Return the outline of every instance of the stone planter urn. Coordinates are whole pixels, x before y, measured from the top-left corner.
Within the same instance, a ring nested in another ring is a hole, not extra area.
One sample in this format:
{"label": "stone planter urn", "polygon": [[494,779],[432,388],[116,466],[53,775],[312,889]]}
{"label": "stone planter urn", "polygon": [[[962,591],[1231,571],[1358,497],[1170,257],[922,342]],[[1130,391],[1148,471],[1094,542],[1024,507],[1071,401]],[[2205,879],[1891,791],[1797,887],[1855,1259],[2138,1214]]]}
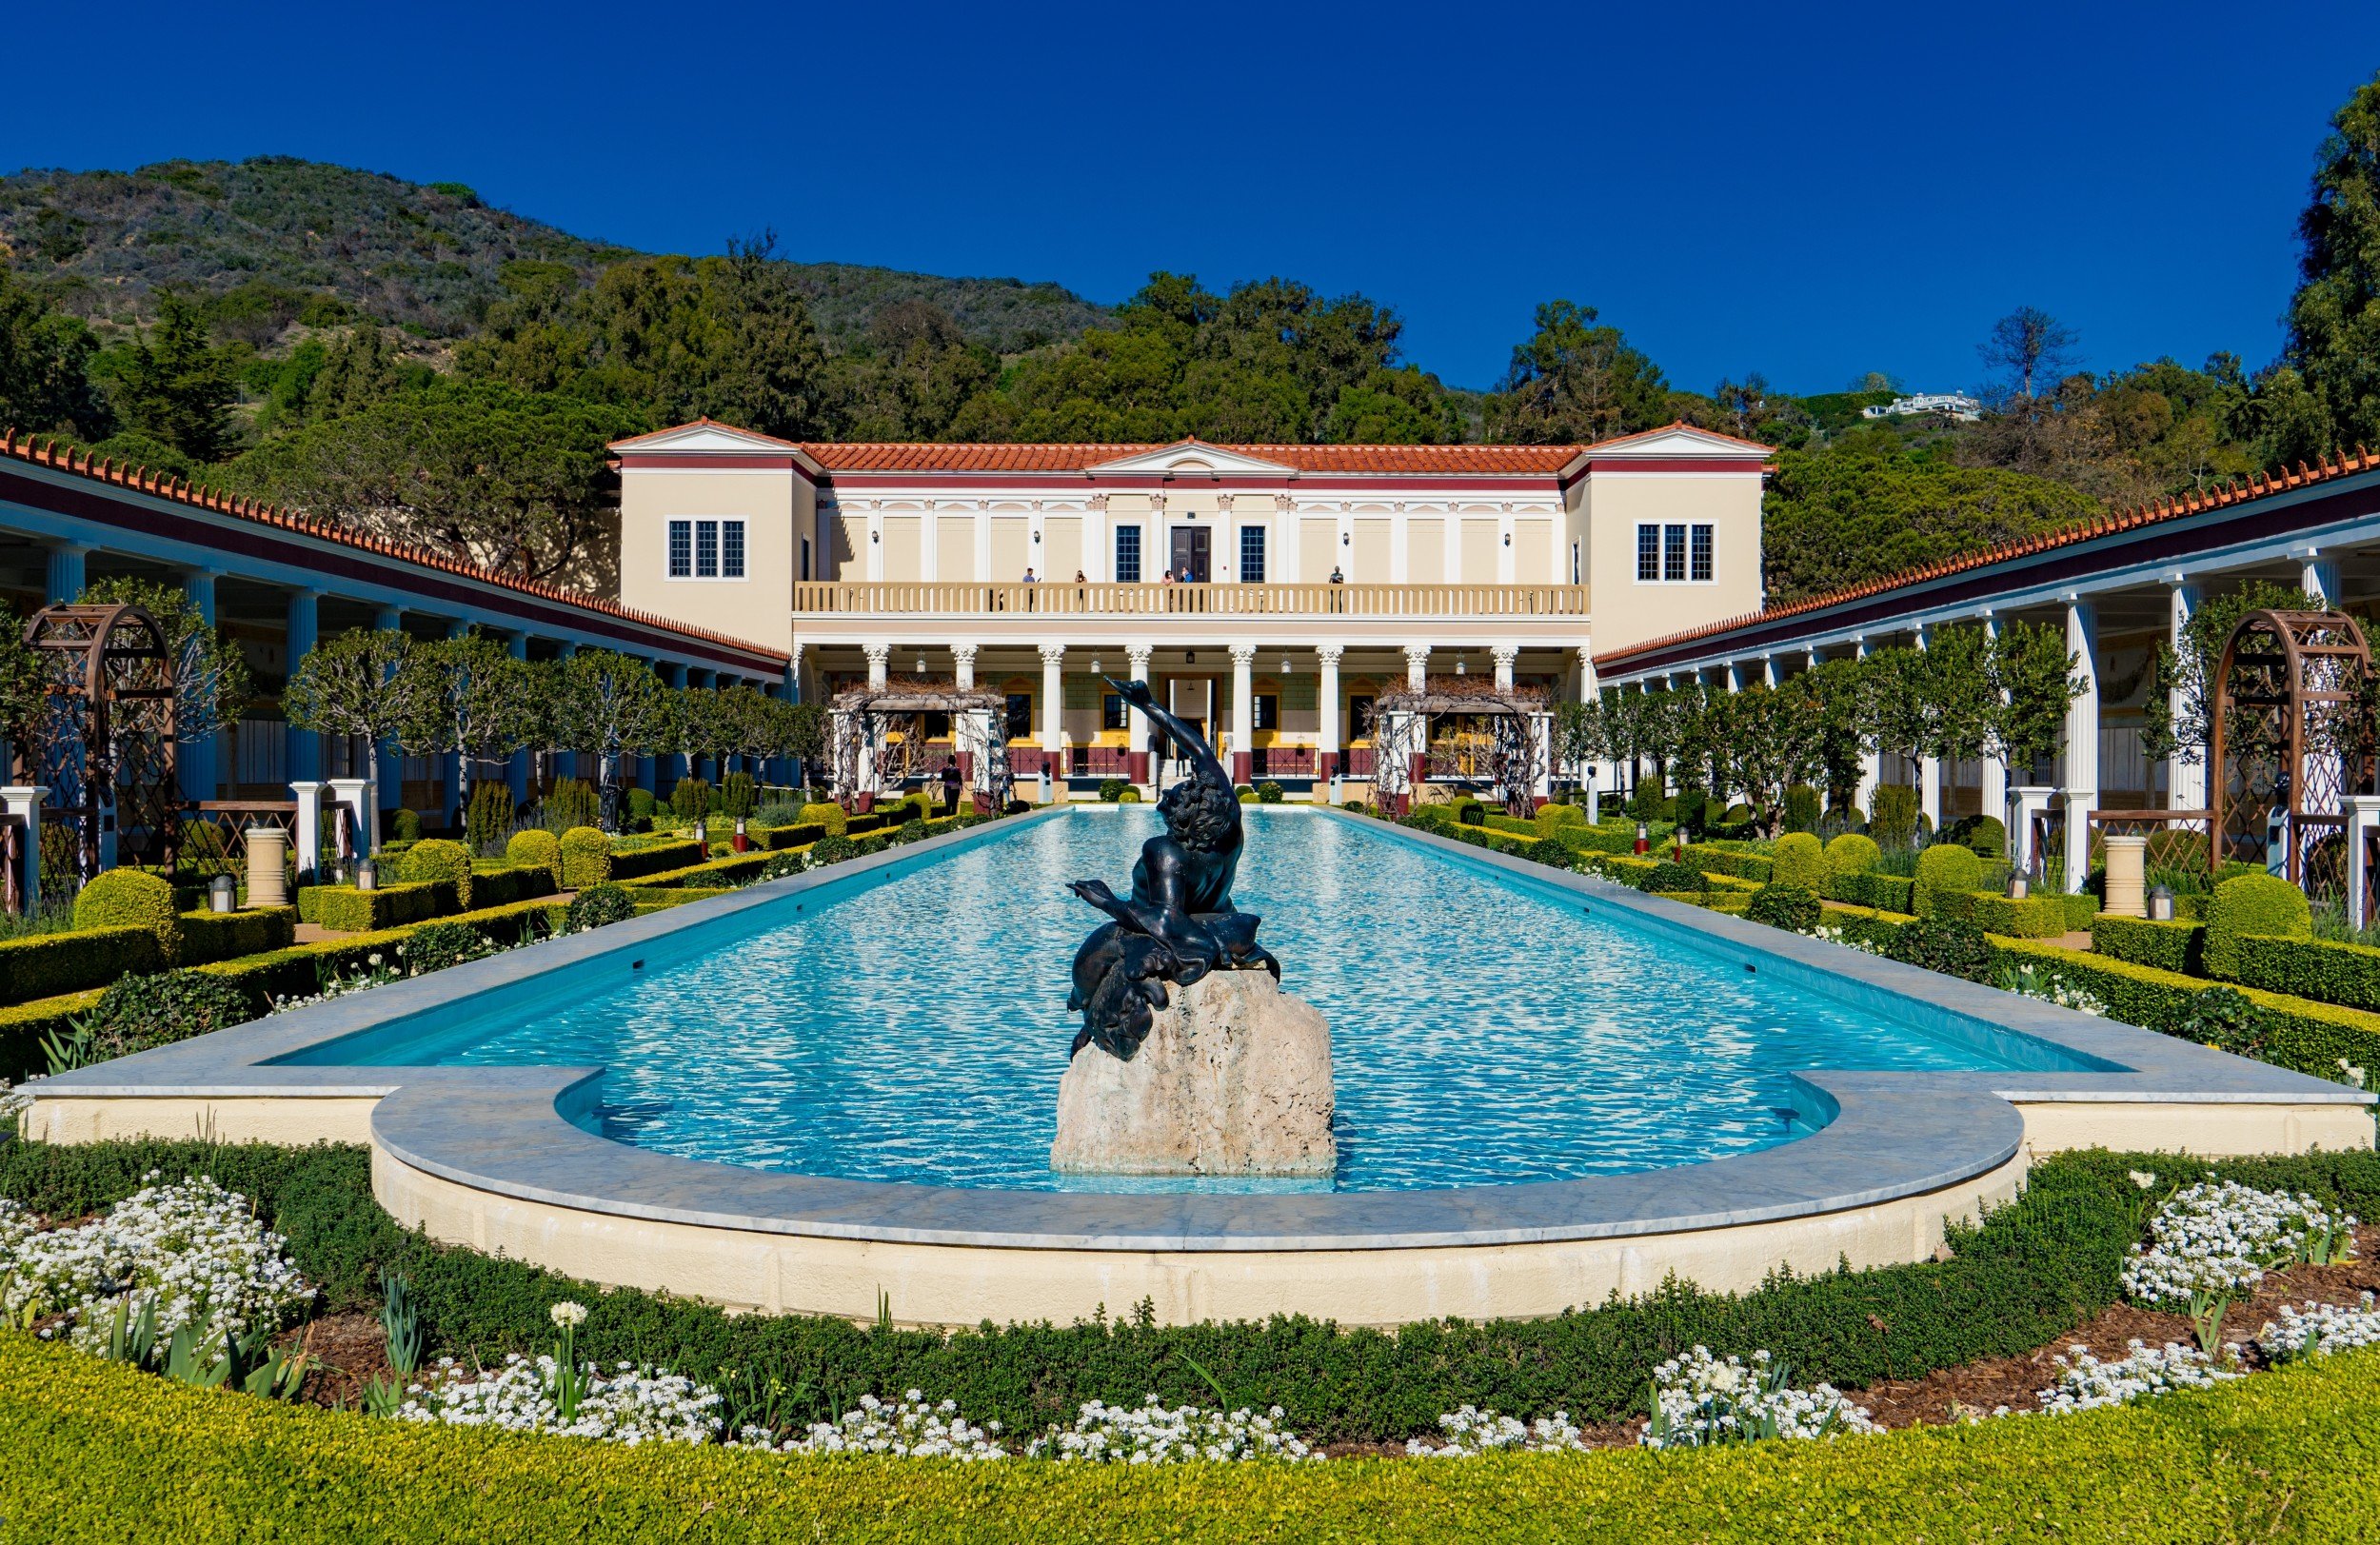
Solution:
{"label": "stone planter urn", "polygon": [[279,827],[252,825],[245,830],[248,901],[250,907],[275,907],[288,904],[285,863],[288,849],[288,834]]}
{"label": "stone planter urn", "polygon": [[2105,839],[2105,888],[2104,908],[2109,914],[2133,918],[2147,917],[2145,883],[2145,850],[2148,839],[2144,836],[2111,836]]}

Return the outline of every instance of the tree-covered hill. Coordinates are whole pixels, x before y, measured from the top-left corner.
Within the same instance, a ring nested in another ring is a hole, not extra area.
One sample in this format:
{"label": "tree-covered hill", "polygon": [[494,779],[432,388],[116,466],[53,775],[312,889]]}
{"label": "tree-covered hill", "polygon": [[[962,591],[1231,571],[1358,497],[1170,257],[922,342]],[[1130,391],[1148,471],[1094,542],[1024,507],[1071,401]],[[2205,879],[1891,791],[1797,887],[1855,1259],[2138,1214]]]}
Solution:
{"label": "tree-covered hill", "polygon": [[[235,163],[171,161],[126,171],[24,170],[0,179],[0,257],[43,281],[61,307],[109,329],[153,324],[160,290],[178,287],[206,298],[216,330],[266,347],[294,323],[373,319],[430,342],[469,338],[505,295],[504,269],[522,262],[563,265],[587,283],[604,267],[642,254],[489,207],[462,183],[415,184],[383,174],[282,156]],[[793,263],[785,267],[830,347],[864,339],[876,315],[902,301],[926,301],[952,318],[967,340],[1005,355],[1075,335],[1104,317],[1104,309],[1057,286],[1006,279],[957,279],[837,263]]]}

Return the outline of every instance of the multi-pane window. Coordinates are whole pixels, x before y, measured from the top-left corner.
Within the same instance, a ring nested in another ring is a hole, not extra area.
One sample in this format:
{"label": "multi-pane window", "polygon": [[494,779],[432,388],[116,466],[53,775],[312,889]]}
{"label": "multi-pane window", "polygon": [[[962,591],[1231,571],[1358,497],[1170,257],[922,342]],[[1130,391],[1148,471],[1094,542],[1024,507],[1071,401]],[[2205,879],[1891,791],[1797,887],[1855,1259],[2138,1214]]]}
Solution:
{"label": "multi-pane window", "polygon": [[1115,582],[1121,584],[1138,584],[1141,577],[1141,529],[1137,525],[1120,525],[1115,530]]}
{"label": "multi-pane window", "polygon": [[1127,707],[1121,696],[1114,693],[1102,694],[1102,710],[1101,728],[1108,731],[1121,731],[1129,727]]}
{"label": "multi-pane window", "polygon": [[1252,696],[1252,727],[1257,730],[1275,731],[1279,728],[1279,697],[1276,694],[1257,694]]}
{"label": "multi-pane window", "polygon": [[1265,579],[1265,527],[1251,525],[1240,529],[1240,580],[1244,583],[1263,583]]}
{"label": "multi-pane window", "polygon": [[1348,699],[1349,724],[1351,736],[1357,739],[1367,738],[1372,732],[1376,697],[1368,694],[1351,694]]}
{"label": "multi-pane window", "polygon": [[1715,578],[1715,527],[1707,524],[1643,524],[1636,526],[1637,551],[1636,576],[1639,583],[1711,583]]}
{"label": "multi-pane window", "polygon": [[745,575],[745,523],[741,520],[672,520],[667,523],[666,548],[667,575],[672,578],[743,579]]}
{"label": "multi-pane window", "polygon": [[1005,697],[1005,738],[1011,742],[1031,736],[1033,700],[1031,693],[1007,693]]}

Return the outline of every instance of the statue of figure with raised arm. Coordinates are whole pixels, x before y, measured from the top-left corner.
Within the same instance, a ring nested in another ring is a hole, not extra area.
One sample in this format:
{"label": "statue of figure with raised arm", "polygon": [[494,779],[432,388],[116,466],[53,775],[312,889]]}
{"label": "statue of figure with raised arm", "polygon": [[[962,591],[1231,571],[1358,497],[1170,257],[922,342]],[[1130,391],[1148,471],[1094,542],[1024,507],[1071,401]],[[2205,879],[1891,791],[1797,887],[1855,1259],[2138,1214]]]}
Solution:
{"label": "statue of figure with raised arm", "polygon": [[1101,880],[1075,881],[1069,889],[1114,919],[1088,936],[1075,958],[1069,1008],[1084,1015],[1072,1053],[1093,1042],[1128,1060],[1150,1029],[1155,1010],[1167,1005],[1166,983],[1193,984],[1213,971],[1265,969],[1279,978],[1279,963],[1254,941],[1259,918],[1234,910],[1229,895],[1243,842],[1242,814],[1229,776],[1197,730],[1157,705],[1147,683],[1108,680],[1109,683],[1192,763],[1193,775],[1165,791],[1158,806],[1167,831],[1147,841],[1135,866],[1130,899],[1118,899]]}

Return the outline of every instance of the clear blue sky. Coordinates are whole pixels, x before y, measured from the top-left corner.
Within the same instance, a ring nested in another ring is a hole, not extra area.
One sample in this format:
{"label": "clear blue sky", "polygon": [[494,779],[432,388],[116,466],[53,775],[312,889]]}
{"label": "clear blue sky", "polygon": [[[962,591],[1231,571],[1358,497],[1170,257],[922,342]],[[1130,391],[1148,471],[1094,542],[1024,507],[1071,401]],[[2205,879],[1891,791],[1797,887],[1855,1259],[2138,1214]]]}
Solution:
{"label": "clear blue sky", "polygon": [[487,201],[579,232],[649,249],[716,251],[727,236],[773,226],[787,256],[1057,281],[1097,300],[1121,300],[1154,267],[1195,272],[1211,284],[1281,273],[1331,293],[1359,288],[1404,316],[1408,357],[1458,385],[1491,383],[1543,298],[1593,304],[1691,389],[1755,368],[1789,390],[1831,390],[1874,368],[1923,389],[1973,384],[1983,329],[2016,304],[2039,305],[2077,328],[2093,367],[2231,348],[2257,366],[2274,354],[2294,267],[2293,222],[2329,114],[2380,66],[2380,4],[1946,5],[1934,0],[1765,8],[1227,5],[1156,7],[616,5],[595,0],[570,9],[118,6],[46,39],[26,27],[0,107],[0,163],[86,168],[280,152],[474,186]]}

